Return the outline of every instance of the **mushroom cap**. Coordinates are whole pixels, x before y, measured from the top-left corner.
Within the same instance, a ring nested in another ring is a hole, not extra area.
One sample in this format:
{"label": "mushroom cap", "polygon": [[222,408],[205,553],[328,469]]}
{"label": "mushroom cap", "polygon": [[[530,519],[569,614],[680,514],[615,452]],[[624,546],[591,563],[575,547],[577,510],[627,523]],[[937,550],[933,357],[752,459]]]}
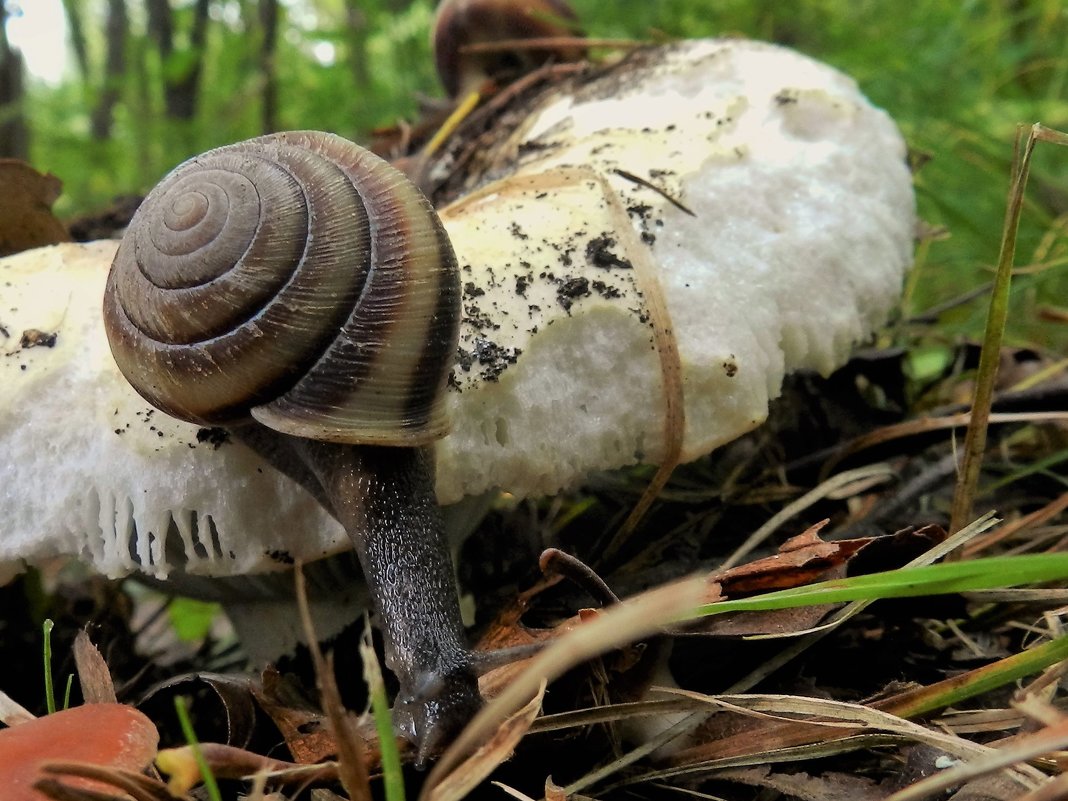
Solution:
{"label": "mushroom cap", "polygon": [[191,573],[239,575],[291,563],[294,558],[311,560],[348,546],[343,530],[308,493],[217,429],[206,429],[165,416],[139,397],[119,373],[107,342],[100,309],[108,270],[118,242],[104,241],[86,245],[66,244],[29,251],[0,261],[0,286],[4,286],[0,323],[8,335],[0,334],[0,441],[5,457],[0,466],[0,575],[18,568],[20,558],[34,564],[55,556],[78,556],[106,575],[117,576],[138,570],[163,578],[186,562]]}
{"label": "mushroom cap", "polygon": [[[34,782],[45,777],[40,766],[49,762],[80,762],[135,771],[143,770],[156,755],[158,740],[156,728],[144,714],[130,706],[114,703],[102,703],[79,706],[34,719],[0,731],[0,783],[5,801],[42,801],[47,797],[33,788]],[[88,779],[72,777],[62,780],[69,786],[87,790],[102,791],[115,788]]]}
{"label": "mushroom cap", "polygon": [[[554,492],[596,471],[659,460],[665,451],[664,392],[651,326],[649,292],[662,295],[681,360],[685,417],[683,459],[695,458],[759,425],[789,370],[831,371],[889,315],[911,258],[916,213],[904,142],[890,118],[863,98],[851,78],[791,50],[756,42],[712,39],[640,51],[616,66],[578,79],[570,91],[548,93],[513,131],[480,152],[441,214],[456,251],[464,294],[459,353],[446,399],[454,431],[437,445],[437,491],[444,504],[500,487],[520,496]],[[189,573],[230,574],[270,569],[291,558],[312,559],[348,545],[342,531],[305,493],[240,445],[200,443],[197,428],[156,414],[125,384],[110,358],[99,317],[100,298],[115,243],[42,249],[0,261],[0,322],[10,333],[0,366],[0,443],[9,458],[0,468],[0,504],[6,529],[0,541],[0,563],[65,554],[91,556],[98,570],[115,575],[138,568],[162,577],[181,560]],[[17,347],[21,330],[60,331],[54,347]]]}
{"label": "mushroom cap", "polygon": [[[787,372],[806,368],[829,374],[885,320],[898,299],[912,255],[916,209],[904,142],[888,114],[868,103],[850,77],[792,50],[753,41],[707,40],[642,51],[595,78],[577,79],[574,91],[549,94],[507,138],[478,152],[476,166],[465,165],[460,199],[440,211],[456,251],[464,293],[459,362],[450,399],[453,433],[438,446],[438,494],[444,503],[498,486],[520,495],[554,492],[597,470],[660,460],[665,450],[663,391],[637,264],[647,249],[681,357],[685,416],[682,461],[695,459],[763,422]],[[619,208],[636,233],[628,245]]]}

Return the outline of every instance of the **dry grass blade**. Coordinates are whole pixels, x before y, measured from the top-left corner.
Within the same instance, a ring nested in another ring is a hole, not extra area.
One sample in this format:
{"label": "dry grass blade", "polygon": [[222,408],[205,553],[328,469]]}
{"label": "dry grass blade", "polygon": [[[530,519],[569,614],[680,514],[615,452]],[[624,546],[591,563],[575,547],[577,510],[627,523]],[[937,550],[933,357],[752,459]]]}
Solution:
{"label": "dry grass blade", "polygon": [[[89,779],[111,786],[125,793],[137,801],[171,801],[177,797],[172,795],[164,784],[141,774],[125,770],[85,763],[69,762],[52,762],[42,766],[43,771],[61,777],[75,777]],[[67,787],[57,780],[56,784],[62,789],[75,792],[95,792]]]}
{"label": "dry grass blade", "polygon": [[969,424],[966,435],[960,476],[953,499],[950,527],[951,532],[958,530],[971,515],[974,498],[978,485],[1002,343],[1009,309],[1009,296],[1016,245],[1016,241],[1033,150],[1039,140],[1068,146],[1068,135],[1036,125],[1032,126],[1025,139],[1023,128],[1018,129],[1011,181],[994,286],[991,296],[986,331],[981,352]]}
{"label": "dry grass blade", "polygon": [[518,742],[525,736],[540,709],[547,683],[543,682],[538,692],[530,702],[501,724],[494,736],[438,783],[427,796],[428,801],[457,801],[465,796],[487,777],[499,765],[510,756]]}
{"label": "dry grass blade", "polygon": [[[923,741],[964,758],[982,756],[986,750],[958,738],[932,732],[901,717],[920,715],[1004,685],[1066,658],[1068,638],[1062,637],[1047,644],[931,686],[908,691],[882,700],[869,707],[838,702],[775,696],[707,696],[679,691],[668,692],[751,715],[761,715],[769,720],[768,724],[757,729],[679,752],[674,759],[680,769],[658,772],[651,777],[662,778],[694,771],[703,772],[730,766],[764,764],[768,762],[813,758],[871,746],[870,735],[858,734],[858,727],[885,729],[893,738]],[[580,789],[605,776],[606,771],[599,771],[568,789]],[[792,715],[807,714],[816,718],[799,722],[792,717],[781,721],[774,716]],[[1028,770],[1032,780],[1039,775]]]}
{"label": "dry grass blade", "polygon": [[12,699],[4,692],[0,690],[0,722],[9,727],[34,720],[36,716]]}
{"label": "dry grass blade", "polygon": [[[942,416],[923,417],[889,425],[859,436],[850,441],[836,451],[821,468],[821,475],[826,476],[843,460],[869,448],[897,439],[915,436],[939,430],[960,428],[969,425],[973,415],[969,412],[961,412]],[[988,416],[988,422],[1000,424],[1021,423],[1051,423],[1068,421],[1068,411],[1046,411],[1044,412],[1015,412],[993,413]]]}
{"label": "dry grass blade", "polygon": [[485,740],[516,710],[529,703],[544,682],[550,682],[568,670],[602,653],[652,635],[696,609],[704,599],[707,583],[703,577],[696,577],[651,590],[601,613],[558,639],[534,658],[500,695],[482,709],[443,755],[428,777],[423,793],[425,799],[436,785]]}
{"label": "dry grass blade", "polygon": [[[831,700],[772,695],[745,695],[741,696],[703,696],[710,706],[784,719],[779,726],[747,732],[724,741],[702,744],[679,752],[671,759],[675,767],[644,776],[641,780],[704,772],[740,763],[755,764],[781,760],[789,756],[797,757],[795,746],[803,746],[801,753],[806,758],[813,755],[812,750],[835,740],[873,734],[883,734],[929,745],[964,759],[976,759],[992,754],[994,750],[942,732],[934,731],[881,710],[861,705]],[[1022,767],[1015,778],[1029,790],[1044,779],[1041,773],[1030,767]],[[807,729],[809,742],[801,742],[795,735]],[[685,693],[688,697],[701,698],[699,694]]]}
{"label": "dry grass blade", "polygon": [[604,549],[602,557],[608,559],[636,528],[664,487],[681,460],[685,433],[685,404],[681,359],[664,292],[649,250],[641,242],[618,193],[604,175],[591,169],[573,168],[556,170],[566,181],[593,180],[597,182],[615,220],[614,231],[631,261],[636,281],[649,316],[661,372],[662,397],[664,406],[663,433],[663,449],[656,472],[622,525]]}
{"label": "dry grass blade", "polygon": [[1047,505],[1014,521],[1005,524],[997,530],[975,540],[967,545],[962,551],[965,558],[972,556],[997,543],[1005,540],[1028,528],[1045,524],[1056,517],[1068,508],[1068,491]]}
{"label": "dry grass blade", "polygon": [[[1038,672],[1068,656],[1068,637],[1062,637],[1044,645],[926,687],[906,691],[874,703],[870,707],[852,706],[872,712],[876,721],[896,720],[923,715],[1015,681],[1021,677]],[[756,732],[750,731],[697,746],[679,754],[675,760],[722,765],[723,761],[752,755],[757,742],[767,742],[767,751],[810,747],[829,734],[814,729],[814,721],[770,721]],[[737,706],[759,712],[746,699],[760,696],[716,696],[713,701],[722,705],[728,699]],[[690,698],[711,698],[690,693],[683,693]],[[839,733],[847,736],[857,733],[847,730]]]}
{"label": "dry grass blade", "polygon": [[[492,784],[502,790],[502,791],[518,801],[535,801],[534,799],[518,790],[495,780]],[[566,801],[566,799],[550,799],[548,795],[546,797],[546,801]]]}
{"label": "dry grass blade", "polygon": [[889,797],[886,801],[918,801],[934,796],[974,778],[1068,747],[1068,719],[1055,725],[1047,727],[1036,733],[1019,737],[1007,746],[983,755],[970,762],[953,767],[915,783]]}
{"label": "dry grass blade", "polygon": [[[664,700],[651,700],[607,705],[554,714],[542,717],[531,727],[531,731],[539,733],[611,723],[643,717],[658,717],[683,712],[692,712],[701,705],[683,697]],[[661,688],[651,687],[649,693],[657,693]]]}
{"label": "dry grass blade", "polygon": [[308,605],[302,566],[298,563],[293,571],[299,612],[313,661],[324,710],[333,728],[338,751],[338,774],[341,782],[352,801],[372,801],[369,775],[366,760],[365,744],[352,723],[351,715],[342,704],[334,676],[332,661],[324,658],[315,633]]}

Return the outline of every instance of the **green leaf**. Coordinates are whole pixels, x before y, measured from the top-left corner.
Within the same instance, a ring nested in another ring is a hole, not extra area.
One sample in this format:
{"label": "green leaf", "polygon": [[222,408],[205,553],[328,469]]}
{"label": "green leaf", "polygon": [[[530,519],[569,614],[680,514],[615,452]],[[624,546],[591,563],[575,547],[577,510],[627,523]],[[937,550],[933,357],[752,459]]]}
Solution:
{"label": "green leaf", "polygon": [[175,598],[169,606],[168,611],[171,624],[180,640],[187,642],[196,641],[206,637],[214,621],[221,612],[220,604],[207,602],[186,598]]}

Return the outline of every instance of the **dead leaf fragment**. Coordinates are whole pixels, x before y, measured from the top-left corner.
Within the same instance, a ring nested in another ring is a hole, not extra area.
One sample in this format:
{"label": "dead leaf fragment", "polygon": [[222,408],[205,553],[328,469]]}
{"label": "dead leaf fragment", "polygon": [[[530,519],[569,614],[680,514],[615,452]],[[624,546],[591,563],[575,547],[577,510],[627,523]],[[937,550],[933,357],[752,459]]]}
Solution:
{"label": "dead leaf fragment", "polygon": [[76,636],[73,647],[73,651],[83,698],[86,703],[117,703],[116,690],[107,664],[97,647],[91,642],[86,631],[82,630]]}
{"label": "dead leaf fragment", "polygon": [[0,197],[0,257],[47,245],[70,241],[70,236],[61,222],[52,214],[51,207],[62,191],[62,181],[50,174],[42,174],[26,163],[17,159],[0,159],[0,184],[5,188]]}

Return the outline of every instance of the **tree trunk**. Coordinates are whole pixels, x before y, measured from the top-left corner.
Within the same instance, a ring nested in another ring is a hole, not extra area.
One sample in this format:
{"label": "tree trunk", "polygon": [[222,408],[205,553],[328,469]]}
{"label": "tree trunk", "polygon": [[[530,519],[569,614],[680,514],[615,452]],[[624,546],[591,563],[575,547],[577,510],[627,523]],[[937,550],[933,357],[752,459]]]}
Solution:
{"label": "tree trunk", "polygon": [[89,62],[88,49],[83,21],[81,0],[63,0],[63,5],[68,23],[71,44],[83,83],[88,84],[91,79],[91,71]]}
{"label": "tree trunk", "polygon": [[108,12],[106,26],[107,54],[102,87],[91,118],[91,129],[93,138],[99,141],[104,141],[110,138],[113,119],[113,110],[120,97],[126,69],[126,47],[128,28],[128,20],[125,0],[108,0]]}
{"label": "tree trunk", "polygon": [[189,120],[194,118],[196,113],[199,76],[201,72],[208,20],[209,0],[196,0],[193,12],[194,16],[189,41],[190,58],[180,69],[176,67],[173,18],[168,0],[146,0],[149,33],[157,42],[163,67],[165,111],[168,118],[178,120]]}
{"label": "tree trunk", "polygon": [[367,87],[370,82],[370,74],[366,49],[366,45],[369,29],[369,21],[366,13],[362,7],[362,0],[346,0],[348,54],[347,58],[357,91]]}
{"label": "tree trunk", "polygon": [[262,37],[260,53],[260,69],[263,80],[262,133],[271,133],[278,130],[277,106],[278,99],[277,72],[275,60],[279,9],[278,0],[259,0],[259,20]]}
{"label": "tree trunk", "polygon": [[165,65],[173,51],[173,25],[168,0],[146,0],[146,9],[148,21],[148,33],[155,40],[160,51],[161,57]]}
{"label": "tree trunk", "polygon": [[23,108],[24,97],[23,74],[23,63],[21,53],[11,47],[7,39],[6,30],[7,11],[4,4],[0,1],[0,156],[28,159],[28,133]]}

